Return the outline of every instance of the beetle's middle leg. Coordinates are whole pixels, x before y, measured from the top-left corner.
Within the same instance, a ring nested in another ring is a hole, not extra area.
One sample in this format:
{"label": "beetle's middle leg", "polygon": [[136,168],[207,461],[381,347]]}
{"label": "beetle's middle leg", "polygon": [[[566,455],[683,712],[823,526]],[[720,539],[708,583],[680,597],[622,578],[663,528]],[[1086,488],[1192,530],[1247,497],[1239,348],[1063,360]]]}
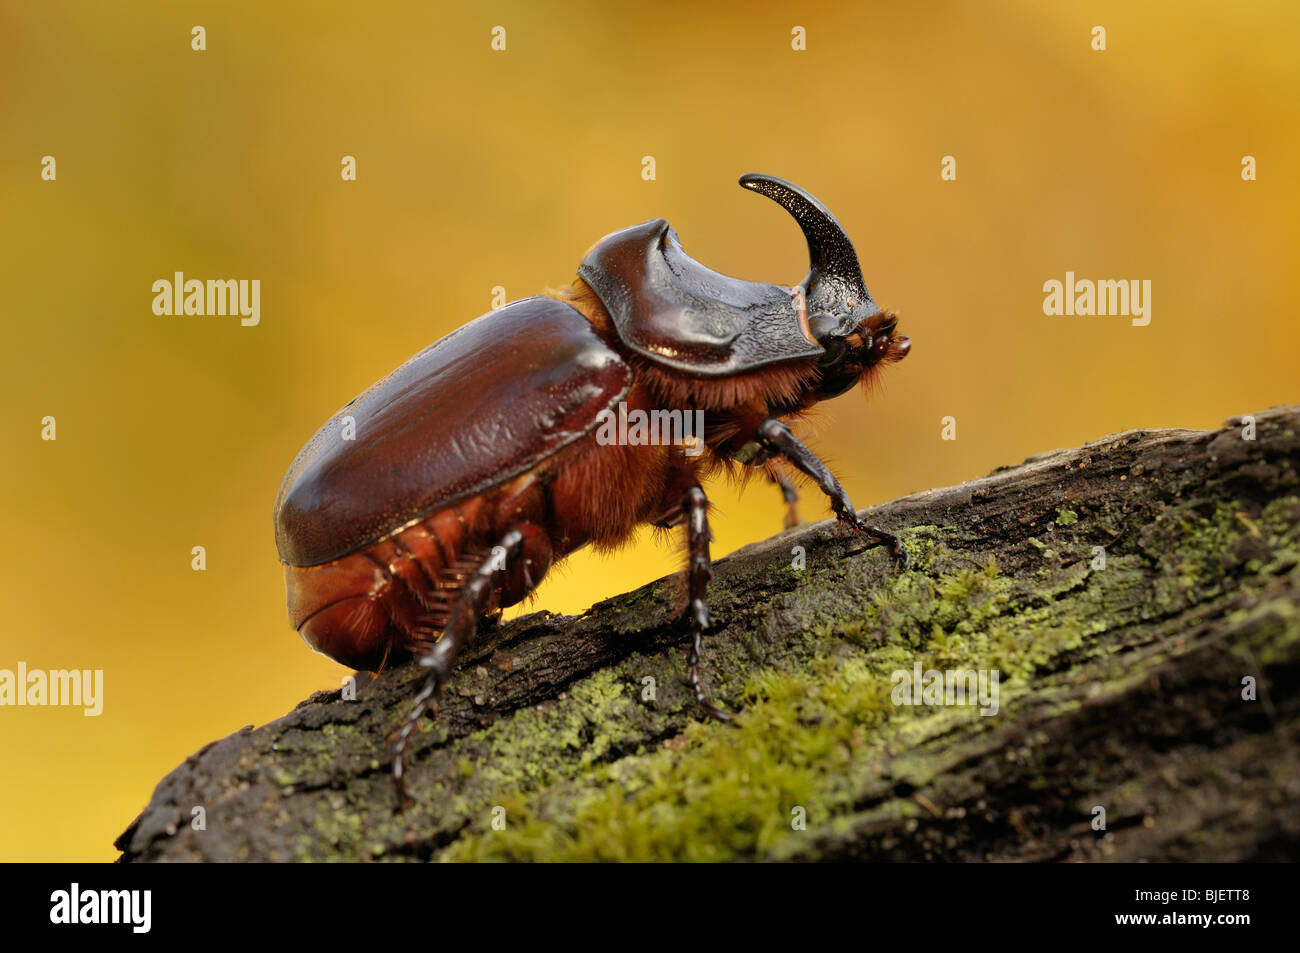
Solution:
{"label": "beetle's middle leg", "polygon": [[758,426],[756,436],[764,450],[783,457],[804,473],[814,479],[821,490],[829,497],[832,509],[840,522],[848,525],[861,535],[887,546],[894,557],[903,565],[907,563],[906,551],[900,538],[874,525],[862,522],[843,487],[825,464],[795,436],[785,424],[774,418],[768,418]]}
{"label": "beetle's middle leg", "polygon": [[689,669],[687,684],[692,688],[697,702],[710,717],[722,721],[731,721],[731,715],[711,703],[701,681],[700,658],[703,631],[709,627],[709,616],[706,599],[708,582],[712,579],[710,551],[711,536],[707,518],[708,501],[703,489],[697,484],[687,490],[681,505],[686,524],[689,554],[687,615],[692,633],[692,645],[688,661]]}
{"label": "beetle's middle leg", "polygon": [[[489,557],[481,563],[465,581],[451,610],[441,637],[418,658],[419,665],[428,670],[394,744],[393,777],[401,806],[407,802],[404,780],[405,750],[413,731],[428,710],[437,711],[437,699],[442,687],[447,682],[461,650],[471,643],[477,630],[478,621],[518,564],[525,548],[525,535],[523,529],[516,527],[505,532]],[[530,588],[538,580],[529,579]]]}

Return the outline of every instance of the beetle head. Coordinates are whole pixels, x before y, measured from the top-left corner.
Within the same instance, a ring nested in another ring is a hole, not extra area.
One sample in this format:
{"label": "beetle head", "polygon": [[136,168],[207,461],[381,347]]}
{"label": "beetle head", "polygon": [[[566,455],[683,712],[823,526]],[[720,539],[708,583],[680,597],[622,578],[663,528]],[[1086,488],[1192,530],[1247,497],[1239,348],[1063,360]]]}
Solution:
{"label": "beetle head", "polygon": [[820,361],[821,379],[817,397],[828,398],[841,394],[878,367],[902,359],[910,350],[910,339],[894,334],[898,318],[878,307],[865,286],[856,252],[846,232],[826,207],[812,195],[792,183],[770,175],[750,174],[740,177],[739,184],[777,202],[790,213],[806,236],[811,268],[799,287],[806,303],[809,331],[825,353]]}

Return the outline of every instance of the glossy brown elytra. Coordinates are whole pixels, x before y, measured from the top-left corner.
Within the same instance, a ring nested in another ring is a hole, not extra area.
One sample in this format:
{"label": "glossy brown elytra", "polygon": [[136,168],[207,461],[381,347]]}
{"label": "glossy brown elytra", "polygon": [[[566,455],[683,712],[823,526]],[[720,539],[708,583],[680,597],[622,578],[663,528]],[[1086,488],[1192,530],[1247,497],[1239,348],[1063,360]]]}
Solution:
{"label": "glossy brown elytra", "polygon": [[[783,205],[806,235],[812,267],[795,288],[723,277],[687,257],[669,223],[659,218],[613,233],[592,248],[568,289],[517,301],[480,317],[434,343],[341,409],[298,454],[282,483],[275,507],[276,540],[285,571],[290,621],[311,646],[344,664],[368,671],[413,654],[428,671],[394,746],[393,776],[401,793],[409,734],[435,700],[482,616],[525,599],[556,561],[584,545],[616,546],[642,525],[685,526],[688,552],[686,621],[692,636],[689,683],[705,712],[726,719],[709,701],[700,680],[700,637],[709,624],[705,590],[711,575],[705,480],[716,471],[755,468],[780,483],[793,513],[792,470],[811,478],[827,496],[840,523],[902,558],[899,538],[861,521],[838,481],[786,426],[820,401],[840,395],[909,352],[910,340],[895,333],[896,317],[878,308],[865,287],[854,248],[840,224],[819,201],[796,186],[768,175],[746,175],[739,182]],[[637,440],[627,420],[666,424],[703,419],[702,439]]]}

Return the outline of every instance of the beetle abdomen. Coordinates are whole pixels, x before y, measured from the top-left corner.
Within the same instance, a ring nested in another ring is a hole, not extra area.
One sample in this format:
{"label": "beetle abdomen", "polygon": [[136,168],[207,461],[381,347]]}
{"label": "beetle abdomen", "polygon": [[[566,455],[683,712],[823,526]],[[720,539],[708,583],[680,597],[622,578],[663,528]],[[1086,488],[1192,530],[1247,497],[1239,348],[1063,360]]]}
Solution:
{"label": "beetle abdomen", "polygon": [[492,546],[504,524],[522,531],[525,544],[516,568],[504,580],[493,608],[503,608],[522,600],[548,571],[554,554],[548,534],[536,525],[545,501],[543,486],[530,474],[485,497],[479,496],[442,510],[359,552],[319,567],[285,566],[289,619],[309,645],[337,661],[364,670],[376,670],[388,656],[397,659],[433,644],[448,622],[466,578],[492,554]]}
{"label": "beetle abdomen", "polygon": [[575,307],[540,295],[519,301],[476,319],[427,348],[336,413],[298,454],[282,484],[275,508],[276,538],[281,560],[292,567],[320,566],[353,554],[446,507],[497,488],[597,428],[598,414],[616,403],[630,387],[631,370]]}

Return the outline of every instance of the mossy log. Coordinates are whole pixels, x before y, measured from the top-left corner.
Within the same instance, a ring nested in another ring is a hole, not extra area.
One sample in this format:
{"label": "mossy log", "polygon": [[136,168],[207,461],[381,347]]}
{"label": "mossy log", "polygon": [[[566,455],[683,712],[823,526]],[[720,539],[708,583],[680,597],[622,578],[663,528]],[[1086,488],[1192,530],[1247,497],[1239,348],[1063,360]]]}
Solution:
{"label": "mossy log", "polygon": [[[863,512],[870,520],[904,535],[912,567],[899,571],[887,553],[836,533],[831,521],[800,527],[719,560],[710,593],[713,623],[704,651],[713,696],[740,713],[732,725],[703,721],[684,684],[687,634],[675,615],[683,600],[680,576],[595,605],[579,618],[536,613],[485,632],[446,693],[439,717],[417,731],[408,782],[414,804],[399,813],[389,773],[389,737],[408,709],[418,671],[409,666],[359,680],[354,699],[319,691],[281,719],[209,744],[160,781],[148,806],[116,842],[125,860],[1039,860],[1294,860],[1300,852],[1300,406],[1231,420],[1220,431],[1132,431],[1038,457],[959,486],[921,493]],[[896,672],[920,669],[1000,672],[998,712],[983,716],[976,705],[895,705]],[[207,822],[197,831],[191,815],[201,805]]]}

